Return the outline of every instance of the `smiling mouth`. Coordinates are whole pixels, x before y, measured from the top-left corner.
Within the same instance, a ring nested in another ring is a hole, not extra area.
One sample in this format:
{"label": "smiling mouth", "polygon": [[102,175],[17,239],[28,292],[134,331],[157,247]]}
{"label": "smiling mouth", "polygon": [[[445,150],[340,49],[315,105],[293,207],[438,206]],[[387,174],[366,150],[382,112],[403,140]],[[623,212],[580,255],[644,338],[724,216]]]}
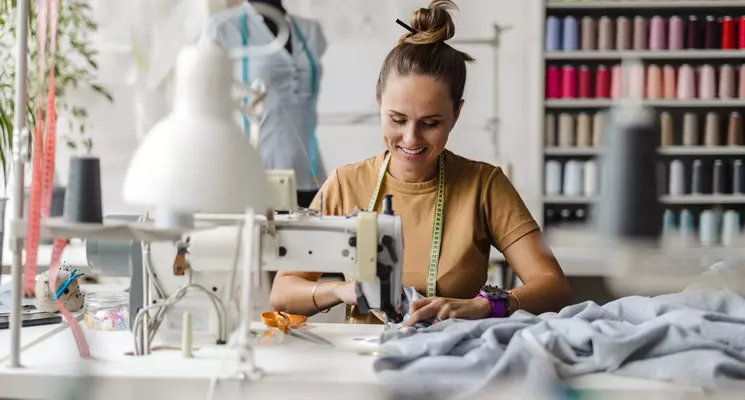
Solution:
{"label": "smiling mouth", "polygon": [[417,155],[422,153],[427,149],[426,147],[411,149],[404,148],[399,146],[398,148],[404,153],[408,155]]}

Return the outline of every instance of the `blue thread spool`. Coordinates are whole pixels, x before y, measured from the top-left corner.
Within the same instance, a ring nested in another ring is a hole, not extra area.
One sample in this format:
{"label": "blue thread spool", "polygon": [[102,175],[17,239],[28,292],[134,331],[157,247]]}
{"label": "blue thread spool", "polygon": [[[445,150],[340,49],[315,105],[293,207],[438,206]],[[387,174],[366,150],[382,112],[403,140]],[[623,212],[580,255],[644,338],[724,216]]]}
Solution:
{"label": "blue thread spool", "polygon": [[722,245],[727,246],[732,246],[739,243],[739,237],[741,233],[741,227],[740,214],[736,211],[732,210],[728,210],[723,214],[722,225]]}
{"label": "blue thread spool", "polygon": [[568,16],[564,18],[562,31],[563,35],[562,40],[562,46],[564,51],[575,51],[579,49],[579,33],[578,20],[572,16]]}
{"label": "blue thread spool", "polygon": [[557,51],[561,50],[562,46],[561,23],[558,17],[553,16],[549,16],[546,21],[546,32],[545,43],[546,51]]}
{"label": "blue thread spool", "polygon": [[691,239],[695,237],[694,226],[694,221],[693,214],[687,209],[683,209],[680,214],[680,219],[679,228],[681,235],[684,239]]}
{"label": "blue thread spool", "polygon": [[672,210],[666,209],[663,215],[663,237],[668,237],[675,233],[677,229],[675,219],[675,215]]}
{"label": "blue thread spool", "polygon": [[699,220],[699,238],[702,245],[707,246],[712,246],[717,244],[717,225],[716,216],[712,210],[706,210],[701,212]]}

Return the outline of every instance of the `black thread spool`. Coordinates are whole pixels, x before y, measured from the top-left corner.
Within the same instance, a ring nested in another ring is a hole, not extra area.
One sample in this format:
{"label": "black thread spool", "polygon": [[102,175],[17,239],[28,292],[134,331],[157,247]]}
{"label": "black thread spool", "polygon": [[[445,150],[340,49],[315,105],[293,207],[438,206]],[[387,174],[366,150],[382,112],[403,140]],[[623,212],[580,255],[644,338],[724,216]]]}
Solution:
{"label": "black thread spool", "polygon": [[74,157],[70,159],[70,164],[67,188],[65,198],[64,214],[63,218],[68,222],[87,223],[101,223],[103,218],[101,194],[100,167],[100,159],[93,157]]}

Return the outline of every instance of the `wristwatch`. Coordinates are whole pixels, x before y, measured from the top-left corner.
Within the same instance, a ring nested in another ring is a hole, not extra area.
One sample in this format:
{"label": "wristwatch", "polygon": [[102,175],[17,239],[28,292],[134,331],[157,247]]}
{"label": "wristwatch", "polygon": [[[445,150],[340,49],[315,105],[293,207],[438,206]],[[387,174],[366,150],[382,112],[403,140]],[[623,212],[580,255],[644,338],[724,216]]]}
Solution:
{"label": "wristwatch", "polygon": [[509,308],[509,292],[504,290],[497,286],[485,285],[482,288],[478,296],[489,300],[491,304],[492,310],[490,316],[492,318],[501,318],[509,316],[512,312]]}

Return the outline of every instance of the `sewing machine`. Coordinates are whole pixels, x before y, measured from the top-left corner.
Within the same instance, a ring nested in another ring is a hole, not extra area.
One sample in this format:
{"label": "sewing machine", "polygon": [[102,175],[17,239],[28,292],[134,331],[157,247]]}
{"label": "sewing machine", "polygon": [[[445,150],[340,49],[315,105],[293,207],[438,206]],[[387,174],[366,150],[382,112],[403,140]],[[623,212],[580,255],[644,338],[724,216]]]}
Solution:
{"label": "sewing machine", "polygon": [[[135,326],[135,315],[142,306],[170,296],[186,285],[197,285],[209,291],[222,301],[224,313],[201,291],[190,291],[166,312],[153,341],[159,345],[179,346],[182,338],[182,315],[187,309],[192,317],[193,340],[195,344],[225,343],[225,335],[235,329],[238,321],[237,281],[241,225],[242,215],[214,215],[202,214],[195,217],[197,224],[213,224],[213,228],[197,230],[180,242],[102,244],[90,241],[86,245],[92,271],[100,271],[102,265],[107,275],[131,275],[130,315],[131,326]],[[312,210],[297,210],[291,213],[273,213],[270,218],[259,214],[255,219],[260,239],[255,241],[257,271],[254,288],[263,288],[262,295],[252,295],[251,303],[256,315],[269,309],[255,310],[261,306],[267,307],[268,286],[265,271],[308,271],[351,274],[355,276],[358,306],[362,312],[383,311],[390,321],[400,321],[397,312],[401,299],[403,248],[401,217],[393,214],[391,196],[386,196],[384,213],[361,212],[351,216],[323,216]],[[148,354],[148,346],[143,346],[143,354]],[[113,216],[128,219],[135,217]]]}

